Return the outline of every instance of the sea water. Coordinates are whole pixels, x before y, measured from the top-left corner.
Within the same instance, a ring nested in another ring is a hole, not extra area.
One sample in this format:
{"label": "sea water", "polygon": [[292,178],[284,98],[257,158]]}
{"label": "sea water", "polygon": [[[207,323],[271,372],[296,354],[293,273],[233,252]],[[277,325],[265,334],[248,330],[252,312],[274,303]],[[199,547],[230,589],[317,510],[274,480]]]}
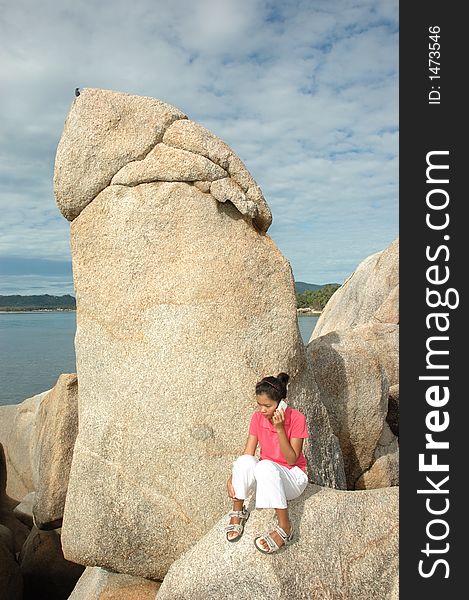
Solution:
{"label": "sea water", "polygon": [[[0,405],[20,403],[25,399],[50,389],[54,386],[60,374],[76,372],[74,341],[76,325],[76,312],[47,311],[45,312],[18,312],[0,313]],[[298,316],[300,333],[305,344],[307,344],[318,318],[313,316]]]}

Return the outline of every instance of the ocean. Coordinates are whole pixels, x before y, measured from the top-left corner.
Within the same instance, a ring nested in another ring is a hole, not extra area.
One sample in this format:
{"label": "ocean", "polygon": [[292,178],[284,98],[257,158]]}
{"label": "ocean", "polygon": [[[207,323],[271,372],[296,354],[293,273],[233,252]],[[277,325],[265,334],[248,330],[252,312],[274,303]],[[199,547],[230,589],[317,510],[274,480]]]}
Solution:
{"label": "ocean", "polygon": [[[61,373],[74,373],[76,369],[75,362],[74,337],[76,326],[76,315],[74,311],[69,312],[51,311],[52,312],[10,313],[0,313],[0,405],[17,404],[26,399],[53,387]],[[304,343],[308,342],[318,318],[313,316],[298,316],[299,328]]]}

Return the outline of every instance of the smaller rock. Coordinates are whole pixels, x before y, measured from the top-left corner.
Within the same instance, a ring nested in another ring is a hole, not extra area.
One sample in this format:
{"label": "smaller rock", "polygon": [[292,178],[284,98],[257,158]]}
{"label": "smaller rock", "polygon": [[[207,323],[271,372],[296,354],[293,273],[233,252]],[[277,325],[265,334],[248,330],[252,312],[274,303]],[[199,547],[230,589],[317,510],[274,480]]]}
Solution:
{"label": "smaller rock", "polygon": [[257,214],[253,222],[256,227],[263,233],[267,231],[272,222],[272,214],[259,186],[255,185],[248,188],[246,192],[246,198],[256,204],[257,208]]}
{"label": "smaller rock", "polygon": [[166,131],[163,138],[163,142],[168,145],[202,155],[206,157],[226,170],[228,167],[228,160],[232,152],[229,146],[207,129],[195,122],[190,120],[180,120],[174,122]]}
{"label": "smaller rock", "polygon": [[225,178],[212,182],[210,189],[210,194],[220,202],[230,201],[241,213],[253,218],[257,216],[257,207],[254,202],[247,200],[247,199],[242,189],[230,178]]}
{"label": "smaller rock", "polygon": [[87,567],[80,578],[68,600],[89,600],[93,599],[106,600],[154,600],[156,593],[162,583],[146,579],[125,574],[112,572],[100,567]]}
{"label": "smaller rock", "polygon": [[70,596],[85,567],[66,560],[63,555],[60,534],[56,531],[41,531],[34,526],[22,548],[19,557],[19,562],[24,582],[24,600],[35,600],[39,598],[47,598],[47,600],[61,600]]}
{"label": "smaller rock", "polygon": [[307,352],[319,390],[319,398],[327,409],[334,434],[338,437],[343,455],[348,489],[354,489],[355,483],[362,474],[370,468],[375,458],[374,454],[381,437],[386,416],[389,386],[385,371],[373,347],[360,336],[355,335],[355,330],[332,332],[312,340],[307,347]]}
{"label": "smaller rock", "polygon": [[234,154],[229,155],[228,172],[230,176],[241,188],[245,192],[252,187],[256,187],[257,184],[246,168],[244,164],[238,156]]}
{"label": "smaller rock", "polygon": [[380,488],[385,488],[399,485],[399,451],[397,450],[396,452],[382,456],[375,461],[370,469],[363,474],[358,480],[355,486],[357,490]]}
{"label": "smaller rock", "polygon": [[53,389],[44,399],[39,410],[36,442],[37,476],[35,501],[33,508],[35,523],[40,529],[55,529],[61,525],[74,447],[78,429],[78,381],[75,373],[60,375]]}
{"label": "smaller rock", "polygon": [[[35,490],[36,461],[35,430],[40,425],[37,420],[40,405],[50,389],[25,400],[17,405],[0,407],[0,421],[2,425],[0,432],[3,430],[5,437],[0,440],[3,444],[7,471],[6,492],[18,504],[24,496]],[[4,416],[9,421],[8,425],[3,422]]]}

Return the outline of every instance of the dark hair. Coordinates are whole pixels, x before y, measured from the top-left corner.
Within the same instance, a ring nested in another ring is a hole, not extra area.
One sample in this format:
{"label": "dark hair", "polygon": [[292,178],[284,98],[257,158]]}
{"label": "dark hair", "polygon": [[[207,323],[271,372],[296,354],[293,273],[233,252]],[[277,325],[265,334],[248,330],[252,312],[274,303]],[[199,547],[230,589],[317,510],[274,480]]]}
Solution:
{"label": "dark hair", "polygon": [[265,394],[270,397],[274,401],[279,402],[287,396],[287,384],[289,380],[289,375],[285,373],[281,372],[276,377],[272,376],[265,377],[256,384],[255,391],[256,395]]}

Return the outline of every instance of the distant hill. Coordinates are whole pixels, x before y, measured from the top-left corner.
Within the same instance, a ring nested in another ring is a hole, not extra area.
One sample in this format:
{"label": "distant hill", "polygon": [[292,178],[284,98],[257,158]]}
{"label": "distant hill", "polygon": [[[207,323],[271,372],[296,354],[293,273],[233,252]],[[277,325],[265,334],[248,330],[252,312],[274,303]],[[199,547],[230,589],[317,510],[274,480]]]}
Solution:
{"label": "distant hill", "polygon": [[[45,295],[0,295],[0,310],[16,311],[29,310],[48,310],[61,309],[76,310],[76,301],[74,297],[70,295],[54,296],[56,295],[43,294]],[[327,284],[323,285],[313,284],[297,281],[295,285],[296,294],[301,294],[307,291],[317,291],[327,286],[331,285],[338,286],[338,284]]]}
{"label": "distant hill", "polygon": [[295,282],[295,290],[297,294],[301,294],[305,291],[315,291],[320,289],[326,286],[327,285],[340,285],[338,284],[326,284],[322,285],[306,283],[305,282],[297,281],[299,282]]}
{"label": "distant hill", "polygon": [[27,310],[48,310],[61,309],[76,310],[76,302],[74,297],[70,295],[55,296],[53,295],[46,294],[44,295],[0,295],[0,310],[22,311]]}

